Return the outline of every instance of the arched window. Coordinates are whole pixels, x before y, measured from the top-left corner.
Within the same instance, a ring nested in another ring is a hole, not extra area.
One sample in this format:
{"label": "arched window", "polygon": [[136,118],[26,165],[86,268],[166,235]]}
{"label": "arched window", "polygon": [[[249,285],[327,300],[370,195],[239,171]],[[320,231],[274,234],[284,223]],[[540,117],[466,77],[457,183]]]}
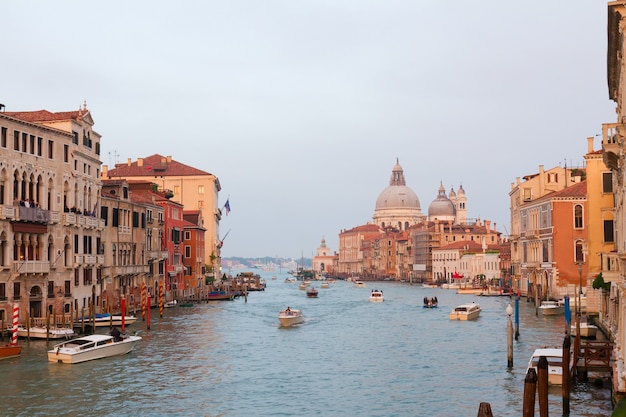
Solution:
{"label": "arched window", "polygon": [[578,263],[584,263],[583,243],[582,241],[576,241],[575,246],[575,262]]}
{"label": "arched window", "polygon": [[574,227],[577,229],[582,229],[583,227],[583,209],[582,205],[578,204],[577,203],[574,207]]}

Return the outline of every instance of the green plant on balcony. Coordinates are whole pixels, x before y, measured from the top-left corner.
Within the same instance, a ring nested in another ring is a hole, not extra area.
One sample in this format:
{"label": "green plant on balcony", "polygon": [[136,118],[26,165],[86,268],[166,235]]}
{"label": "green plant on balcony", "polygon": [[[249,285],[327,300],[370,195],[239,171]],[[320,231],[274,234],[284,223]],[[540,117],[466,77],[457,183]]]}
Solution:
{"label": "green plant on balcony", "polygon": [[604,280],[602,274],[603,273],[599,273],[594,280],[591,286],[595,289],[602,289],[607,291],[610,290],[611,284],[610,282],[604,282]]}

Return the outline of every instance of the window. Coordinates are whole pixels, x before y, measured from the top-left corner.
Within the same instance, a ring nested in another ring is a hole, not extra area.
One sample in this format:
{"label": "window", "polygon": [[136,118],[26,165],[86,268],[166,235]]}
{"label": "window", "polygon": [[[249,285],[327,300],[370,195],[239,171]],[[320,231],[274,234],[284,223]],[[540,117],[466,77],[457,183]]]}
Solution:
{"label": "window", "polygon": [[30,147],[29,152],[30,154],[34,154],[35,152],[35,137],[34,135],[30,135],[29,139],[30,141]]}
{"label": "window", "polygon": [[584,262],[583,245],[582,241],[577,241],[575,244],[575,262],[578,263],[582,263]]}
{"label": "window", "polygon": [[24,132],[22,134],[22,152],[26,153],[27,152],[27,148],[28,134]]}
{"label": "window", "polygon": [[14,131],[14,149],[15,151],[19,151],[19,140],[20,132],[18,131]]}
{"label": "window", "polygon": [[39,137],[37,137],[37,156],[42,156],[42,150],[43,138]]}
{"label": "window", "polygon": [[63,159],[65,163],[68,163],[69,161],[69,149],[68,145],[64,145],[63,148]]}
{"label": "window", "polygon": [[583,210],[582,205],[578,204],[574,206],[574,227],[577,229],[582,229],[583,227]]}
{"label": "window", "polygon": [[203,209],[204,207],[204,202],[203,200],[199,200],[198,203],[198,209]]}
{"label": "window", "polygon": [[20,282],[14,282],[13,285],[13,296],[14,300],[19,300],[20,298],[21,289],[20,286]]}
{"label": "window", "polygon": [[606,173],[602,173],[602,189],[603,193],[611,193],[613,192],[612,181],[612,173],[610,172],[604,172]]}
{"label": "window", "polygon": [[191,232],[189,231],[185,231],[184,234],[184,239],[186,240],[190,240],[191,238]]}
{"label": "window", "polygon": [[185,258],[190,258],[191,256],[191,246],[185,246],[184,248]]}
{"label": "window", "polygon": [[529,188],[524,188],[523,191],[523,201],[531,201],[531,189]]}
{"label": "window", "polygon": [[204,185],[198,185],[198,193],[199,195],[203,195],[204,193]]}
{"label": "window", "polygon": [[603,221],[604,241],[606,243],[613,243],[614,241],[614,224],[613,220],[605,220]]}
{"label": "window", "polygon": [[7,146],[7,129],[6,127],[2,127],[0,133],[0,146],[4,148],[8,147]]}
{"label": "window", "polygon": [[48,159],[53,159],[54,157],[53,151],[54,145],[53,147],[54,143],[52,140],[48,140]]}

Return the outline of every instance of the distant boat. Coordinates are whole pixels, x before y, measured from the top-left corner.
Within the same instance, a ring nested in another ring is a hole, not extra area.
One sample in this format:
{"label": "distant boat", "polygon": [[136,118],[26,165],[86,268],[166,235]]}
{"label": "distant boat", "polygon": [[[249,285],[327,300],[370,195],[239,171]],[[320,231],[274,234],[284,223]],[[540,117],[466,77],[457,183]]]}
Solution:
{"label": "distant boat", "polygon": [[540,306],[538,308],[544,316],[560,315],[564,314],[564,306],[559,304],[557,301],[546,300],[541,302]]}
{"label": "distant boat", "polygon": [[357,280],[358,281],[354,281],[353,284],[354,286],[359,288],[363,288],[365,287],[365,283],[363,281]]}
{"label": "distant boat", "polygon": [[428,298],[430,297],[424,297],[424,308],[436,308],[438,305],[438,300],[436,296],[434,297]]}
{"label": "distant boat", "polygon": [[288,327],[302,323],[303,323],[304,319],[303,315],[301,310],[294,309],[288,308],[280,311],[278,316],[281,326]]}
{"label": "distant boat", "polygon": [[477,319],[481,311],[479,304],[473,302],[469,304],[463,304],[456,307],[449,315],[449,320],[459,320],[464,321]]}
{"label": "distant boat", "polygon": [[306,293],[307,297],[312,298],[316,298],[318,295],[318,290],[314,287],[309,287],[306,291]]}
{"label": "distant boat", "polygon": [[372,302],[383,302],[384,300],[383,291],[381,290],[373,289],[370,294],[369,301]]}

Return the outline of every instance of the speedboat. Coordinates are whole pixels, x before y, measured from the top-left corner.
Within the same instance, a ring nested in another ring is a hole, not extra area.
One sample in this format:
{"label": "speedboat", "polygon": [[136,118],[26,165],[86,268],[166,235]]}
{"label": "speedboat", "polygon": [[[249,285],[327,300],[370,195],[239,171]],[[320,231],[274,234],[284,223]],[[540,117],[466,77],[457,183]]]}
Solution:
{"label": "speedboat", "polygon": [[278,318],[282,327],[288,327],[302,323],[303,323],[304,319],[303,315],[301,310],[294,309],[288,308],[279,312]]}
{"label": "speedboat", "polygon": [[433,297],[429,298],[430,297],[424,297],[424,308],[436,308],[438,304],[438,300],[437,297]]}
{"label": "speedboat", "polygon": [[384,300],[383,291],[381,290],[373,289],[370,294],[369,301],[372,302],[383,302]]}
{"label": "speedboat", "polygon": [[164,304],[164,307],[167,308],[172,308],[177,306],[178,304],[176,299],[169,301]]}
{"label": "speedboat", "polygon": [[[95,323],[95,327],[122,326],[122,316],[120,315],[100,314],[96,314],[94,318],[85,317],[85,326],[91,326],[93,321]],[[133,324],[136,320],[136,316],[124,316],[124,324],[129,325]],[[76,322],[75,326],[82,326],[83,321],[84,320],[80,319]]]}
{"label": "speedboat", "polygon": [[331,285],[327,282],[322,282],[320,286],[322,287],[320,288],[329,288],[330,286]]}
{"label": "speedboat", "polygon": [[449,320],[459,320],[464,321],[477,319],[481,311],[479,304],[472,302],[473,303],[458,305],[449,315]]}
{"label": "speedboat", "polygon": [[62,327],[50,327],[48,328],[44,327],[36,326],[28,328],[24,326],[20,325],[17,328],[17,333],[18,337],[26,338],[47,339],[68,339],[75,335],[73,329]]}
{"label": "speedboat", "polygon": [[529,362],[527,370],[534,368],[536,372],[541,355],[547,358],[548,364],[548,385],[562,385],[562,370],[563,348],[541,348],[535,350]]}
{"label": "speedboat", "polygon": [[127,336],[123,337],[117,342],[114,336],[108,335],[94,334],[70,340],[56,345],[47,353],[49,362],[72,363],[78,363],[113,356],[126,354],[133,350],[134,346],[142,338],[139,336]]}
{"label": "speedboat", "polygon": [[312,298],[316,298],[318,295],[318,290],[314,287],[309,287],[308,289],[307,287],[306,293],[307,297]]}
{"label": "speedboat", "polygon": [[546,300],[541,302],[540,306],[537,308],[541,311],[543,315],[547,316],[563,314],[564,312],[564,306],[560,304],[556,301],[550,300]]}
{"label": "speedboat", "polygon": [[303,281],[299,285],[299,289],[302,290],[306,290],[308,286],[308,283]]}
{"label": "speedboat", "polygon": [[356,281],[354,281],[353,284],[355,287],[361,288],[364,288],[365,286],[364,282],[359,280]]}

